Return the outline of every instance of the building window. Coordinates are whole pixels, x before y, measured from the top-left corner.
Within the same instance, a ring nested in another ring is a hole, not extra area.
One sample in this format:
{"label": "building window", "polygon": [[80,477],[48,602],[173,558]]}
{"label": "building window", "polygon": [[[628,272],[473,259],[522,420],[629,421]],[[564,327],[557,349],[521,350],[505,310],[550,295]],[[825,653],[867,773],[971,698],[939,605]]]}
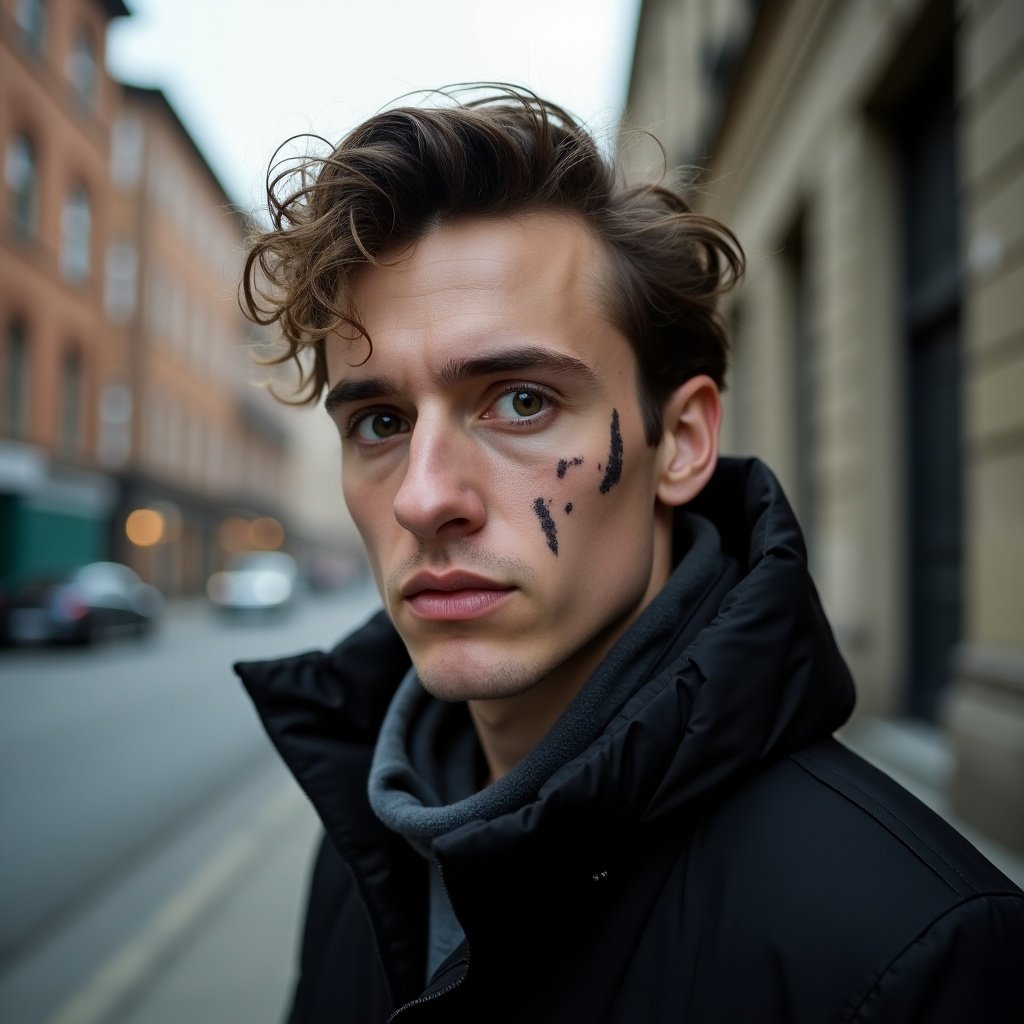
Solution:
{"label": "building window", "polygon": [[218,426],[211,426],[208,437],[208,443],[205,454],[205,481],[208,487],[215,490],[220,488],[222,484],[222,469],[224,458],[224,438],[222,429]]}
{"label": "building window", "polygon": [[38,213],[38,178],[34,145],[27,136],[19,134],[11,137],[7,149],[5,163],[5,179],[11,195],[11,222],[16,235],[25,238],[34,237],[37,231]]}
{"label": "building window", "polygon": [[139,117],[133,114],[123,114],[115,121],[111,137],[111,174],[114,184],[121,188],[132,188],[138,185],[141,176],[144,136],[142,123]]}
{"label": "building window", "polygon": [[169,333],[171,347],[187,353],[188,349],[187,327],[189,311],[189,296],[184,286],[176,279],[172,279],[171,286],[171,299]]}
{"label": "building window", "polygon": [[15,20],[22,32],[25,43],[32,51],[38,53],[42,52],[45,31],[46,13],[44,0],[17,0],[15,7]]}
{"label": "building window", "polygon": [[131,390],[125,384],[111,383],[103,388],[100,398],[100,429],[97,447],[99,458],[103,465],[112,468],[122,466],[130,459],[132,444],[132,424],[133,398]]}
{"label": "building window", "polygon": [[106,263],[106,291],[105,302],[107,314],[111,320],[117,323],[124,323],[130,320],[135,311],[138,268],[138,256],[135,248],[130,242],[112,243],[108,248]]}
{"label": "building window", "polygon": [[158,396],[154,396],[145,406],[142,447],[142,462],[152,468],[160,468],[163,462],[164,444],[164,437],[166,428],[164,406],[162,401]]}
{"label": "building window", "polygon": [[61,370],[60,443],[60,449],[64,454],[75,455],[81,451],[81,425],[83,374],[81,354],[76,348],[67,352],[64,357]]}
{"label": "building window", "polygon": [[186,473],[189,478],[197,481],[201,479],[203,464],[205,442],[203,425],[199,417],[189,417],[187,432],[187,449],[185,469]]}
{"label": "building window", "polygon": [[88,279],[90,271],[90,256],[92,219],[91,206],[88,194],[83,186],[78,183],[67,195],[62,212],[61,223],[61,272],[66,280],[73,283],[80,283]]}
{"label": "building window", "polygon": [[165,435],[163,439],[164,448],[161,454],[161,463],[172,471],[179,472],[182,466],[184,449],[183,438],[184,434],[183,423],[177,403],[173,400],[168,400],[165,411]]}
{"label": "building window", "polygon": [[14,320],[8,325],[5,367],[6,384],[4,388],[3,433],[14,438],[27,436],[28,428],[29,398],[29,355],[27,330],[22,320]]}
{"label": "building window", "polygon": [[95,103],[97,79],[97,64],[94,45],[91,36],[85,29],[81,29],[77,35],[71,51],[68,57],[67,74],[77,97],[84,106],[91,108]]}

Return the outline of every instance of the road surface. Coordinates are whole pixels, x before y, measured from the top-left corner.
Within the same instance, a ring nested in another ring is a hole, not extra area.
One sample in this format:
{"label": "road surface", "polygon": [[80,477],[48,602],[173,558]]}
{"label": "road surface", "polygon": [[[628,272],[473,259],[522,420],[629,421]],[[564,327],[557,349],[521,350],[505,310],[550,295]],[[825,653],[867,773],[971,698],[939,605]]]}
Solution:
{"label": "road surface", "polygon": [[[221,619],[201,600],[172,605],[161,630],[150,641],[122,640],[87,649],[0,651],[0,810],[4,826],[0,849],[0,1020],[21,1024],[48,1021],[141,926],[168,895],[178,890],[234,834],[261,835],[269,845],[275,828],[299,804],[230,665],[233,660],[275,656],[328,645],[364,618],[377,602],[366,586],[342,595],[307,597],[285,618],[243,622]],[[257,856],[250,851],[236,850],[237,860]],[[215,870],[206,885],[216,887]]]}

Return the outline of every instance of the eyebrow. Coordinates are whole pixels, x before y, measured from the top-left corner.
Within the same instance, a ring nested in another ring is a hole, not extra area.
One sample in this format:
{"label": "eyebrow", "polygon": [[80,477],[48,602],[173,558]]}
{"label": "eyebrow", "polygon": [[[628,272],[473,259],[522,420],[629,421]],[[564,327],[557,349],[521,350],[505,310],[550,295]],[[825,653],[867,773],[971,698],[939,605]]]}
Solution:
{"label": "eyebrow", "polygon": [[395,393],[396,387],[393,381],[388,377],[376,375],[368,378],[340,381],[329,390],[324,401],[324,408],[329,414],[337,407],[346,403],[370,399],[374,399],[386,397]]}
{"label": "eyebrow", "polygon": [[[498,353],[463,359],[449,359],[438,372],[431,375],[432,383],[441,388],[451,388],[470,380],[499,373],[540,370],[559,376],[576,377],[588,385],[595,385],[598,379],[594,370],[581,360],[536,346],[528,346]],[[381,374],[365,378],[338,381],[325,396],[324,407],[328,414],[344,403],[392,397],[399,390],[394,380]]]}

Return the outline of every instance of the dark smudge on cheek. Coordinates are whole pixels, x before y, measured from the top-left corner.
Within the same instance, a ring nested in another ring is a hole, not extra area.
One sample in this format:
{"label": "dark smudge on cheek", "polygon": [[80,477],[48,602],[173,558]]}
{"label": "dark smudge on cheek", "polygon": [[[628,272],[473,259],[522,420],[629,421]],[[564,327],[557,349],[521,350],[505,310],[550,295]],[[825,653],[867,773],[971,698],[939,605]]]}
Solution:
{"label": "dark smudge on cheek", "polygon": [[569,515],[573,509],[573,503],[569,501],[564,507],[564,512]]}
{"label": "dark smudge on cheek", "polygon": [[534,502],[534,510],[539,520],[549,548],[556,557],[558,554],[557,528],[551,516],[544,498],[538,496]]}
{"label": "dark smudge on cheek", "polygon": [[620,479],[622,467],[623,443],[619,427],[619,418],[617,409],[613,409],[610,426],[610,445],[608,459],[604,477],[599,489],[601,494],[606,494]]}
{"label": "dark smudge on cheek", "polygon": [[557,465],[557,476],[560,480],[564,478],[568,468],[583,465],[585,459],[581,456],[576,456],[569,460],[561,459]]}

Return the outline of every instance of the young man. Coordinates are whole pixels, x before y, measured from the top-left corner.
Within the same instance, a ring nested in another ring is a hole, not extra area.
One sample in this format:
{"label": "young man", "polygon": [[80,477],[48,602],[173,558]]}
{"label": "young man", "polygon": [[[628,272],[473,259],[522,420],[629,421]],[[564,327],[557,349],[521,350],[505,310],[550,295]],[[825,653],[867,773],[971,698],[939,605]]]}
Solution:
{"label": "young man", "polygon": [[586,133],[562,111],[525,92],[504,89],[480,102],[381,113],[358,128],[323,162],[271,184],[272,228],[254,240],[244,287],[251,316],[281,325],[293,359],[308,350],[307,397],[322,395],[341,436],[343,494],[364,541],[385,610],[330,652],[237,666],[275,743],[322,816],[326,832],[312,884],[292,1021],[655,1022],[1018,1021],[1024,1002],[1024,895],[914,798],[830,738],[852,710],[853,687],[807,573],[803,540],[777,481],[759,461],[718,458],[718,427],[728,345],[716,303],[743,270],[735,238],[664,187],[622,188]]}

